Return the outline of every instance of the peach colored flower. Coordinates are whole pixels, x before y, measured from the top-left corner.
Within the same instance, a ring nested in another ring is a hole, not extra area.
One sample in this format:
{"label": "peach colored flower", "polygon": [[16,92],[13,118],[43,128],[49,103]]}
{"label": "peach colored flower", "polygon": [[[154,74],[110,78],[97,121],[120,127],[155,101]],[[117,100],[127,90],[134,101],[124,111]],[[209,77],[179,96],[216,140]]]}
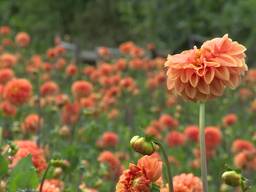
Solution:
{"label": "peach colored flower", "polygon": [[10,116],[8,117],[12,116],[15,116],[17,111],[16,107],[7,101],[4,101],[0,103],[0,109],[3,113],[5,116]]}
{"label": "peach colored flower", "polygon": [[118,177],[122,174],[123,168],[120,161],[112,152],[108,151],[104,151],[99,155],[97,160],[101,163],[105,163],[108,167],[108,172],[106,176],[107,178],[112,179],[118,179]]}
{"label": "peach colored flower", "polygon": [[[42,192],[61,192],[64,187],[64,183],[62,181],[55,179],[46,179],[44,182],[42,190]],[[41,185],[40,183],[37,189],[39,190],[40,189],[40,185]]]}
{"label": "peach colored flower", "polygon": [[8,69],[1,69],[0,72],[0,84],[5,84],[9,81],[14,78],[15,75],[14,74],[13,70],[6,68]]}
{"label": "peach colored flower", "polygon": [[225,127],[226,126],[230,126],[236,123],[238,119],[237,115],[233,113],[232,113],[225,115],[222,120]]}
{"label": "peach colored flower", "polygon": [[154,182],[158,180],[161,176],[162,172],[162,162],[157,158],[150,156],[146,156],[148,155],[144,156],[140,159],[139,160],[137,166],[142,169],[142,170],[146,177],[148,179],[152,182]]}
{"label": "peach colored flower", "polygon": [[254,150],[247,151],[243,151],[237,154],[234,158],[234,165],[239,168],[241,169],[245,169],[249,170],[254,171],[256,170],[256,149],[252,149]]}
{"label": "peach colored flower", "polygon": [[254,149],[254,147],[253,143],[252,143],[249,141],[240,139],[236,139],[232,144],[232,152],[235,153],[241,152],[244,151],[250,151]]}
{"label": "peach colored flower", "polygon": [[37,130],[42,126],[43,120],[44,119],[40,118],[37,114],[31,114],[27,116],[22,124],[21,128],[24,133],[36,133]]}
{"label": "peach colored flower", "polygon": [[124,171],[119,180],[116,187],[116,192],[150,192],[150,180],[147,179],[140,168],[133,164],[130,164],[128,169]]}
{"label": "peach colored flower", "polygon": [[185,144],[186,140],[186,138],[184,134],[177,131],[170,131],[166,137],[166,141],[169,147],[175,147],[180,146]]}
{"label": "peach colored flower", "polygon": [[171,116],[167,114],[162,114],[160,118],[159,117],[159,122],[165,127],[172,128],[176,128],[179,124],[179,122]]}
{"label": "peach colored flower", "polygon": [[61,113],[62,120],[63,124],[69,125],[71,124],[75,124],[79,119],[81,109],[79,103],[75,102],[73,103],[67,102],[63,107]]}
{"label": "peach colored flower", "polygon": [[101,136],[97,142],[97,145],[102,148],[110,147],[114,147],[118,144],[119,140],[118,136],[115,132],[107,131],[105,132],[104,132],[102,136]]}
{"label": "peach colored flower", "polygon": [[205,130],[205,141],[207,150],[211,150],[214,149],[221,143],[222,139],[222,134],[220,130],[218,129],[220,128],[214,127],[206,127]]}
{"label": "peach colored flower", "polygon": [[[202,182],[201,182],[200,178],[197,177],[190,173],[188,174],[183,173],[183,174],[178,175],[173,178],[174,192],[203,192],[202,186]],[[166,188],[161,188],[160,192],[168,192],[168,187],[164,187]]]}
{"label": "peach colored flower", "polygon": [[1,35],[5,35],[10,34],[11,30],[12,29],[8,26],[0,26],[0,33]]}
{"label": "peach colored flower", "polygon": [[194,125],[189,125],[191,126],[187,126],[184,131],[184,133],[187,138],[188,139],[195,142],[198,142],[199,138],[199,129],[198,127]]}
{"label": "peach colored flower", "polygon": [[161,177],[162,169],[162,163],[158,158],[153,155],[149,156],[145,156],[141,158],[138,162],[137,166],[133,164],[129,164],[129,169],[125,170],[121,176],[120,177],[116,187],[116,192],[150,192],[150,185],[152,182],[156,182]]}
{"label": "peach colored flower", "polygon": [[242,45],[231,40],[227,35],[225,35],[221,38],[217,38],[204,42],[200,49],[196,48],[182,52],[182,53],[174,55],[169,55],[165,64],[167,68],[167,86],[169,90],[173,90],[176,94],[181,96],[186,99],[194,101],[203,101],[220,96],[223,94],[225,87],[234,88],[238,86],[240,82],[240,76],[247,70],[247,66],[245,63],[245,53],[246,48]]}
{"label": "peach colored flower", "polygon": [[75,76],[73,75],[77,74],[78,70],[77,66],[74,64],[69,64],[66,68],[66,74],[69,76]]}
{"label": "peach colored flower", "polygon": [[18,151],[17,152],[14,156],[13,158],[10,166],[11,168],[15,166],[21,159],[30,155],[32,156],[32,161],[34,166],[35,166],[39,173],[40,173],[46,169],[47,165],[43,149],[39,148],[36,144],[35,142],[27,140],[18,140],[20,141],[15,141],[15,143],[18,147]]}
{"label": "peach colored flower", "polygon": [[25,47],[30,43],[31,39],[29,35],[25,32],[20,32],[16,35],[15,39],[16,43],[21,47]]}
{"label": "peach colored flower", "polygon": [[14,79],[10,81],[9,81],[4,88],[4,90],[3,95],[6,100],[15,105],[20,105],[25,103],[28,102],[32,95],[32,86],[30,82],[28,80],[24,79]]}
{"label": "peach colored flower", "polygon": [[103,57],[107,57],[111,55],[111,54],[110,50],[106,47],[99,47],[97,51],[97,52],[99,56],[105,58]]}
{"label": "peach colored flower", "polygon": [[49,81],[45,82],[45,83],[41,85],[40,90],[40,92],[41,96],[45,97],[46,96],[53,96],[58,94],[59,92],[59,88],[58,84],[53,81]]}
{"label": "peach colored flower", "polygon": [[17,62],[17,57],[14,55],[10,53],[3,53],[0,57],[0,68],[6,68],[13,67]]}
{"label": "peach colored flower", "polygon": [[74,97],[78,99],[89,96],[92,92],[93,88],[92,84],[86,81],[82,80],[78,81],[75,81],[72,85],[72,93],[74,96]]}

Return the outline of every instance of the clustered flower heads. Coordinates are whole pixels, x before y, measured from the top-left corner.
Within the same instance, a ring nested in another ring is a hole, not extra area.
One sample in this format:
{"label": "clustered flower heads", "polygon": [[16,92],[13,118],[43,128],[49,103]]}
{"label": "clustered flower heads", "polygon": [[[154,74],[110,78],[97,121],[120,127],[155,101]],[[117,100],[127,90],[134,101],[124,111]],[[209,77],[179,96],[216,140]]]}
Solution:
{"label": "clustered flower heads", "polygon": [[167,68],[167,85],[169,90],[173,90],[176,94],[181,96],[186,99],[194,101],[203,101],[217,97],[222,95],[226,87],[230,88],[234,88],[238,86],[240,81],[240,76],[247,70],[247,66],[245,63],[245,47],[237,42],[231,40],[227,35],[225,35],[221,38],[217,38],[204,42],[200,48],[194,47],[194,49],[183,51],[181,54],[169,55],[165,65]]}

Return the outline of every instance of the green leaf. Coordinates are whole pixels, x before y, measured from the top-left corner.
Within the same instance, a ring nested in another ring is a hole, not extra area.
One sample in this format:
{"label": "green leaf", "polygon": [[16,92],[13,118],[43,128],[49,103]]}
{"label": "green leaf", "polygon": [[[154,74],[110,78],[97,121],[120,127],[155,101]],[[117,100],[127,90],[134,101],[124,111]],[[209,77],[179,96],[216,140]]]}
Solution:
{"label": "green leaf", "polygon": [[1,154],[0,157],[0,177],[2,180],[2,177],[8,173],[8,162]]}
{"label": "green leaf", "polygon": [[7,191],[10,192],[15,192],[22,189],[34,189],[38,186],[39,182],[39,178],[38,177],[37,172],[32,163],[31,156],[27,156],[19,161],[19,163],[15,166],[10,175],[9,180],[7,186]]}
{"label": "green leaf", "polygon": [[151,186],[151,192],[160,192],[160,187],[157,185],[153,183]]}

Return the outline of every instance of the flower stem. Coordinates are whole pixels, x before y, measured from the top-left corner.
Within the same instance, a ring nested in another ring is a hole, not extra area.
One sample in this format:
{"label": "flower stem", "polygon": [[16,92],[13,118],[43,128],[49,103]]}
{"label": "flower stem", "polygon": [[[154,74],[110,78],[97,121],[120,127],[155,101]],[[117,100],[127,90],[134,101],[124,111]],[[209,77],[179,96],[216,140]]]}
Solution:
{"label": "flower stem", "polygon": [[156,141],[154,141],[160,148],[162,152],[163,156],[163,159],[165,164],[167,168],[167,175],[169,188],[169,192],[174,192],[173,183],[171,171],[170,164],[168,158],[168,156],[163,146],[160,142]]}
{"label": "flower stem", "polygon": [[0,126],[0,147],[2,147],[3,135],[3,128],[4,127]]}
{"label": "flower stem", "polygon": [[50,162],[46,170],[47,171],[45,171],[41,181],[40,186],[39,192],[42,192],[43,190],[43,186],[48,172],[51,166],[51,164]]}
{"label": "flower stem", "polygon": [[208,188],[207,173],[207,164],[206,153],[205,136],[205,130],[204,132],[205,124],[205,103],[200,103],[199,120],[200,138],[200,153],[201,171],[201,176],[203,184],[203,190],[204,192],[208,192]]}

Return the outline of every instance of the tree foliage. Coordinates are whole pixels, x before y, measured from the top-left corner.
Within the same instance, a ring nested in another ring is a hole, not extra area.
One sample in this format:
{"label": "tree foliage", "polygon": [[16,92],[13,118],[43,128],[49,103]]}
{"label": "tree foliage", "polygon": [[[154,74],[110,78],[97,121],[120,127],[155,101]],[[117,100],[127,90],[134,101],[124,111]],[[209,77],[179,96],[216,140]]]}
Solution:
{"label": "tree foliage", "polygon": [[69,35],[80,42],[82,47],[91,48],[101,45],[111,46],[115,46],[124,41],[133,40],[144,45],[149,42],[153,42],[163,49],[174,51],[190,47],[189,40],[193,35],[201,36],[207,38],[223,35],[228,32],[232,38],[246,44],[250,51],[249,55],[255,53],[256,28],[253,24],[256,19],[256,0],[250,0],[243,1],[237,0],[194,0],[190,1],[186,0],[139,0],[66,0],[58,1],[46,0],[42,1],[34,0],[0,0],[0,20],[1,24],[9,24],[18,30],[24,30],[33,34],[33,37],[37,37],[37,43],[49,41],[55,34]]}

